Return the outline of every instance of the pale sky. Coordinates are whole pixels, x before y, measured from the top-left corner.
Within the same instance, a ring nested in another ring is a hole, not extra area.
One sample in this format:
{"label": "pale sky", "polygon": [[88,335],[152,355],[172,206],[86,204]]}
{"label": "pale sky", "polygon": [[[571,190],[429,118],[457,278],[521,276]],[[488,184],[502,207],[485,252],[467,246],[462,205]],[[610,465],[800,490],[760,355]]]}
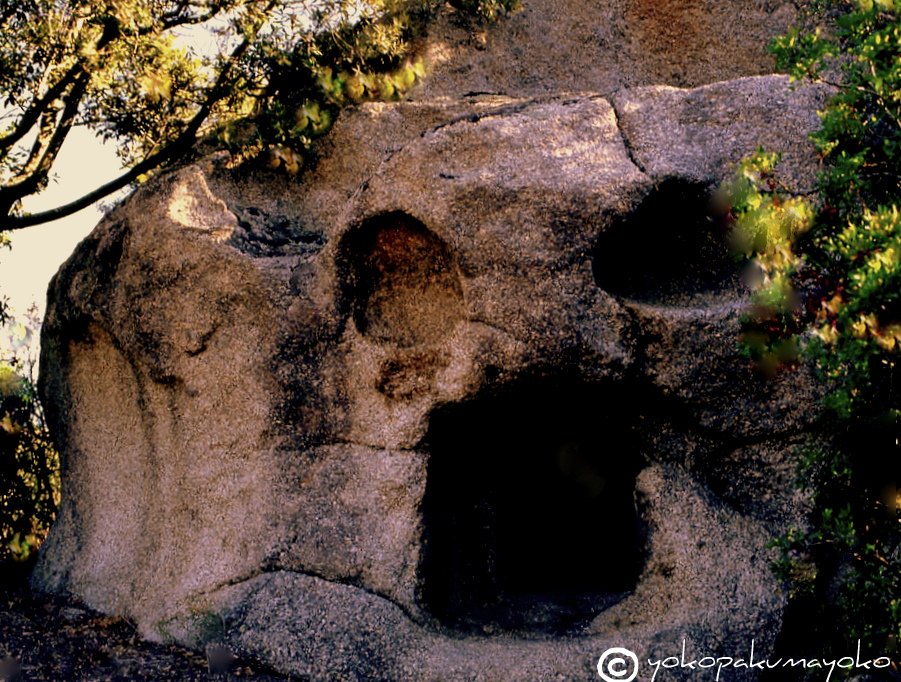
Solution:
{"label": "pale sky", "polygon": [[[0,296],[6,296],[13,311],[24,311],[35,301],[43,312],[49,280],[76,245],[100,220],[102,213],[96,205],[59,221],[11,233],[12,251],[0,249]],[[122,173],[113,145],[104,145],[88,130],[78,127],[70,133],[53,167],[57,180],[37,197],[29,197],[24,203],[26,210],[33,212],[50,209],[75,199]],[[186,27],[176,32],[176,43],[197,55],[210,56],[228,47],[219,45],[217,36],[208,29],[226,20],[222,19],[199,26]],[[113,198],[109,197],[97,203],[109,203]]]}
{"label": "pale sky", "polygon": [[[46,304],[46,292],[49,281],[80,240],[84,238],[103,216],[98,204],[107,204],[128,191],[126,190],[64,219],[11,233],[12,250],[0,249],[0,296],[6,296],[12,313],[22,313],[36,302],[42,317]],[[113,145],[103,145],[90,131],[79,127],[71,132],[53,166],[55,181],[40,195],[28,198],[23,202],[26,211],[37,212],[59,206],[77,198],[122,173]],[[203,25],[186,27],[176,32],[176,43],[197,56],[211,56],[218,52],[229,49],[229,44],[220,44],[222,39],[212,29],[227,21],[226,16]],[[288,11],[307,12],[307,3],[300,3],[299,9],[288,6]]]}
{"label": "pale sky", "polygon": [[[99,221],[102,215],[96,205],[64,219],[11,233],[12,250],[0,249],[0,295],[6,296],[14,313],[24,311],[35,301],[43,311],[49,280],[76,245]],[[118,175],[120,166],[112,145],[102,145],[90,132],[77,127],[67,139],[54,166],[57,179],[40,195],[28,198],[24,203],[26,210],[33,212],[50,209],[75,199]]]}

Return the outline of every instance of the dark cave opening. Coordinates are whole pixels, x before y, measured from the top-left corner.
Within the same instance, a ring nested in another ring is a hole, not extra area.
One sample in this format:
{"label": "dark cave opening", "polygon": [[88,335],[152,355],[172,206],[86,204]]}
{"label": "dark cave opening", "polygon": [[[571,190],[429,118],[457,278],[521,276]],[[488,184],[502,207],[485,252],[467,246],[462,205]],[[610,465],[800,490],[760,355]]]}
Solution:
{"label": "dark cave opening", "polygon": [[631,396],[622,387],[581,385],[577,382],[529,381],[463,403],[446,406],[432,415],[427,441],[430,459],[423,513],[425,544],[420,574],[420,596],[423,607],[444,626],[469,633],[516,632],[523,633],[576,634],[600,612],[619,601],[634,588],[640,571],[643,543],[633,497],[635,478],[640,466]]}
{"label": "dark cave opening", "polygon": [[667,306],[686,306],[741,291],[741,266],[730,247],[727,221],[722,207],[718,206],[707,187],[701,184],[674,179],[664,182],[656,188],[631,212],[605,230],[596,244],[593,259],[594,280],[605,291],[629,300]]}

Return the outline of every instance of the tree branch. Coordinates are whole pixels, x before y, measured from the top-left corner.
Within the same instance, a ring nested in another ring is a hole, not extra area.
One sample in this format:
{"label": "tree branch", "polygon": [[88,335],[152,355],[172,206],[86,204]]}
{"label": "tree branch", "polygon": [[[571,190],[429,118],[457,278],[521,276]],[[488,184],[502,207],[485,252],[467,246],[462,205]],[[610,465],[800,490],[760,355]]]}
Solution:
{"label": "tree branch", "polygon": [[148,158],[117,178],[84,195],[78,199],[59,207],[38,213],[21,216],[7,216],[0,225],[0,231],[11,231],[49,222],[71,215],[89,206],[95,202],[123,188],[137,180],[142,174],[152,170],[166,161],[169,156],[163,152],[168,151],[174,156],[176,151],[174,142],[162,152]]}
{"label": "tree branch", "polygon": [[[54,131],[59,110],[52,108],[48,108],[41,115],[37,134],[28,157],[22,164],[20,170],[13,175],[10,182],[14,185],[17,180],[28,177],[37,170],[42,154]],[[0,189],[1,198],[9,184]]]}
{"label": "tree branch", "polygon": [[62,112],[57,121],[55,114],[48,111],[41,117],[47,120],[42,122],[41,129],[29,159],[22,170],[16,177],[23,179],[0,187],[0,207],[11,207],[16,201],[37,191],[46,180],[62,145],[69,133],[75,121],[80,104],[90,81],[90,76],[83,71],[77,78],[71,90],[65,97]]}
{"label": "tree branch", "polygon": [[59,98],[65,90],[74,80],[82,70],[80,62],[73,65],[62,78],[58,81],[41,97],[32,103],[22,115],[16,127],[9,133],[0,137],[0,153],[10,148],[27,134],[34,126],[53,101]]}
{"label": "tree branch", "polygon": [[[68,216],[121,189],[137,180],[140,176],[185,153],[193,146],[197,134],[217,103],[227,92],[227,82],[230,72],[250,47],[251,38],[246,36],[236,48],[232,51],[214,83],[210,88],[204,102],[188,123],[183,131],[177,137],[158,152],[152,154],[115,179],[69,203],[50,210],[34,214],[19,216],[7,215],[1,218],[0,231],[12,231],[45,223]],[[263,16],[268,15],[276,5],[278,0],[269,0],[263,11]],[[0,208],[5,204],[0,200]]]}
{"label": "tree branch", "polygon": [[[85,69],[83,59],[78,59],[69,68],[65,74],[38,99],[31,103],[22,115],[15,127],[10,133],[0,136],[0,156],[23,138],[37,123],[41,116],[55,99],[59,98],[63,93]],[[215,17],[221,10],[221,3],[213,4],[205,14],[186,16],[181,14],[190,3],[184,2],[175,13],[163,17],[163,31],[183,25],[193,25],[206,22]],[[112,25],[108,25],[94,47],[97,52],[101,51],[114,40],[118,29]],[[142,35],[152,32],[152,28],[148,27],[138,32]]]}

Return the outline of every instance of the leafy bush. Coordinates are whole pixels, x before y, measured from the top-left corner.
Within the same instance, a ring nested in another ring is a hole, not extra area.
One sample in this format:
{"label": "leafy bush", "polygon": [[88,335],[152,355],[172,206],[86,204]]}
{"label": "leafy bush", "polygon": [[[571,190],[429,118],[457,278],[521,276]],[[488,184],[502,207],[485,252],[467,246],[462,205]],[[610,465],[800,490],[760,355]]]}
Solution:
{"label": "leafy bush", "polygon": [[823,125],[812,137],[824,161],[817,198],[795,198],[778,182],[778,156],[760,151],[742,164],[732,187],[737,247],[755,258],[760,274],[752,311],[744,322],[747,352],[770,370],[792,361],[798,350],[829,386],[820,439],[804,447],[799,470],[801,483],[813,493],[814,509],[809,529],[795,529],[782,539],[780,568],[791,581],[793,596],[808,605],[802,628],[822,646],[854,647],[859,638],[870,650],[897,657],[901,628],[901,516],[899,512],[901,473],[901,191],[901,17],[893,0],[819,2],[806,28],[797,29],[773,43],[778,63],[795,78],[832,83],[838,92],[821,115]]}
{"label": "leafy bush", "polygon": [[9,559],[24,560],[37,548],[45,537],[55,516],[58,503],[59,473],[58,457],[45,429],[31,382],[16,373],[15,369],[7,365],[0,365],[0,451],[0,562]]}
{"label": "leafy bush", "polygon": [[10,560],[25,561],[44,539],[55,516],[59,500],[59,458],[49,438],[31,374],[35,364],[28,354],[36,320],[32,317],[28,323],[10,326],[13,350],[18,351],[18,357],[12,355],[0,364],[0,563]]}

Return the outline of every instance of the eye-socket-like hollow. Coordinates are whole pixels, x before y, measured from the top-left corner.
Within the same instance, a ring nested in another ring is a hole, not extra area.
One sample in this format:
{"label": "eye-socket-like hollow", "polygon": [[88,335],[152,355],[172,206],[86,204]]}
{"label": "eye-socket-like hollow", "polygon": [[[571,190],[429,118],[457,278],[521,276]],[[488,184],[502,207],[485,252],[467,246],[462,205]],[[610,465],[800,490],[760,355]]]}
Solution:
{"label": "eye-socket-like hollow", "polygon": [[594,251],[593,268],[596,283],[607,292],[632,301],[670,306],[695,306],[741,290],[740,266],[730,249],[727,231],[718,216],[706,186],[681,180],[672,180],[662,184],[647,196],[634,211],[609,227],[600,237]]}
{"label": "eye-socket-like hollow", "polygon": [[641,568],[643,542],[633,497],[640,462],[634,420],[625,390],[559,381],[518,382],[501,392],[443,408],[432,415],[426,443],[430,453],[427,486],[423,504],[424,548],[420,571],[420,598],[424,609],[446,627],[466,632],[485,633],[500,631],[543,634],[577,633],[597,615],[633,590]]}
{"label": "eye-socket-like hollow", "polygon": [[374,217],[346,236],[342,247],[345,275],[349,285],[353,320],[361,334],[382,342],[391,342],[403,347],[433,343],[448,335],[463,315],[463,300],[460,280],[454,260],[446,244],[422,223],[406,214],[396,212]]}

